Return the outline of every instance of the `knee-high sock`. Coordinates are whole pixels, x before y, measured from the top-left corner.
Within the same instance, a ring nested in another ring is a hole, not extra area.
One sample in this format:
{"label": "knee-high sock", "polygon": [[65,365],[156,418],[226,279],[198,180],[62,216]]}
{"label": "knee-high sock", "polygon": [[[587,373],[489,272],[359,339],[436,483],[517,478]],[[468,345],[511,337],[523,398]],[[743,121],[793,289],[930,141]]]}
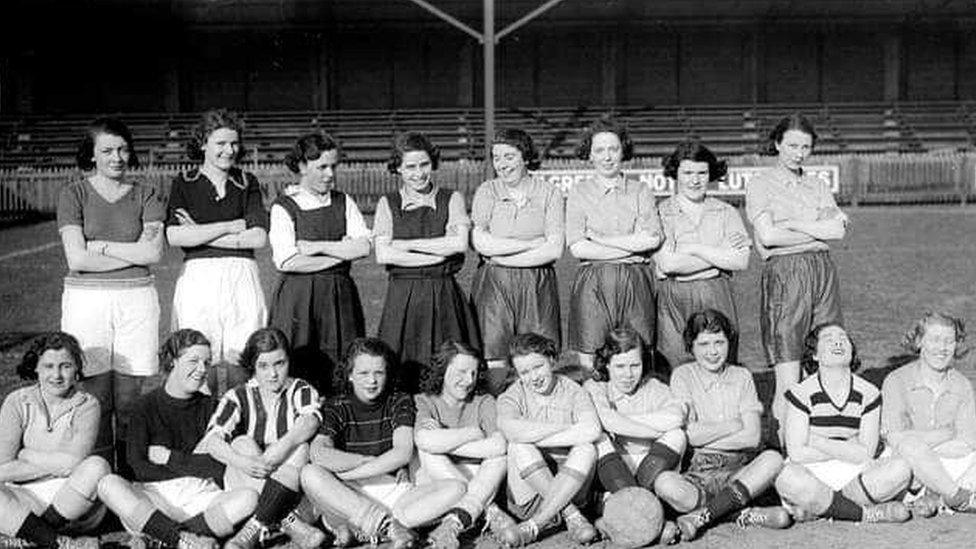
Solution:
{"label": "knee-high sock", "polygon": [[635,476],[638,484],[652,491],[655,479],[659,476],[661,472],[675,468],[680,461],[681,456],[671,448],[659,442],[655,442],[650,446],[648,454],[644,458],[639,465]]}
{"label": "knee-high sock", "polygon": [[276,524],[296,506],[300,499],[300,494],[296,491],[290,489],[273,478],[269,478],[266,482],[258,499],[258,504],[253,517],[264,525],[271,525]]}
{"label": "knee-high sock", "polygon": [[706,503],[708,523],[713,523],[718,521],[731,512],[742,509],[747,505],[751,498],[748,489],[743,483],[738,480],[733,480],[730,484],[725,487]]}
{"label": "knee-high sock", "polygon": [[41,547],[56,547],[58,534],[56,529],[49,524],[43,519],[32,513],[28,513],[16,534],[16,537],[36,544]]}
{"label": "knee-high sock", "polygon": [[597,465],[597,474],[600,481],[606,491],[613,493],[618,491],[623,488],[637,486],[636,479],[617,452],[611,452],[599,458]]}
{"label": "knee-high sock", "polygon": [[856,521],[861,521],[863,517],[863,508],[858,504],[846,497],[841,492],[837,491],[833,495],[832,501],[824,514],[825,517],[839,520]]}

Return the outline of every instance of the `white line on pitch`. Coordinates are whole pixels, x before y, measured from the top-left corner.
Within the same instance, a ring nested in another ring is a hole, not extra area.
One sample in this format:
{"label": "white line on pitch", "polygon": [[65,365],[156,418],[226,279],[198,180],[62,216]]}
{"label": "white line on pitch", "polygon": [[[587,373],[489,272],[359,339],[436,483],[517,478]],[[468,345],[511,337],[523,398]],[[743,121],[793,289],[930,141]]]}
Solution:
{"label": "white line on pitch", "polygon": [[53,241],[48,243],[33,247],[9,253],[4,255],[0,255],[0,262],[19,257],[44,251],[57,246],[61,243],[57,241]]}

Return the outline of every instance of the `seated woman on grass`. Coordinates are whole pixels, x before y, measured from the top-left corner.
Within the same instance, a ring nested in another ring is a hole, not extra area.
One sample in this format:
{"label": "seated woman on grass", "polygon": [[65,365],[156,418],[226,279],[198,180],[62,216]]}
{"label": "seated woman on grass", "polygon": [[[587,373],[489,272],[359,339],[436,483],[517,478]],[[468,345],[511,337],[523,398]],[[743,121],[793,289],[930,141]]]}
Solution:
{"label": "seated woman on grass", "polygon": [[336,536],[335,544],[340,546],[360,542],[389,541],[394,549],[411,547],[417,540],[412,528],[433,522],[447,512],[465,493],[465,485],[457,480],[435,480],[416,487],[410,480],[407,467],[414,453],[415,405],[412,396],[392,390],[396,386],[393,350],[378,338],[358,338],[350,345],[341,374],[334,387],[345,387],[345,395],[329,401],[324,407],[322,425],[311,446],[311,462],[301,471],[302,489],[323,516],[323,521]]}
{"label": "seated woman on grass", "polygon": [[880,441],[881,394],[875,386],[854,373],[860,365],[855,346],[843,327],[835,323],[817,325],[805,338],[801,365],[809,376],[786,391],[786,445],[788,460],[775,483],[776,489],[795,518],[801,520],[819,517],[862,522],[904,522],[910,518],[909,508],[896,499],[908,486],[913,472],[905,459],[882,455]]}
{"label": "seated woman on grass", "polygon": [[277,526],[302,548],[318,547],[325,539],[324,533],[305,523],[294,510],[300,501],[300,470],[308,461],[308,443],[320,425],[319,397],[317,391],[305,380],[289,377],[290,345],[284,333],[275,328],[263,328],[254,332],[248,339],[241,355],[240,367],[251,377],[246,383],[230,390],[224,395],[211,419],[205,447],[214,458],[226,465],[225,483],[227,488],[251,488],[259,493],[256,512],[224,547],[231,549],[252,549],[268,536],[269,530]]}
{"label": "seated woman on grass", "polygon": [[114,474],[106,476],[99,484],[99,497],[121,520],[126,529],[141,533],[168,548],[184,547],[199,548],[217,547],[216,539],[231,536],[235,526],[253,513],[257,498],[256,492],[246,488],[226,491],[222,489],[225,466],[198,448],[216,406],[216,398],[200,392],[207,382],[211,361],[210,343],[201,332],[182,328],[171,335],[160,350],[160,367],[166,374],[164,385],[140,398],[134,406],[128,429],[126,455],[133,473],[132,482]]}
{"label": "seated woman on grass", "polygon": [[669,470],[661,474],[655,484],[655,493],[675,510],[685,513],[676,520],[683,541],[694,539],[706,526],[736,517],[741,526],[759,525],[771,528],[784,528],[792,524],[789,515],[782,507],[748,508],[749,502],[771,488],[783,465],[783,457],[772,449],[759,452],[761,404],[750,371],[728,362],[729,349],[736,336],[730,320],[720,311],[707,309],[691,315],[684,329],[685,349],[695,360],[677,368],[671,376],[671,392],[688,408],[687,435],[691,453],[689,466],[682,476]]}
{"label": "seated woman on grass", "polygon": [[95,397],[79,389],[83,356],[81,348],[74,336],[61,332],[49,332],[35,339],[17,367],[17,373],[23,379],[37,382],[11,392],[0,407],[0,533],[18,538],[14,540],[0,540],[0,543],[23,542],[32,546],[98,549],[97,538],[87,537],[74,539],[65,535],[92,531],[104,516],[104,507],[95,503],[98,482],[110,472],[110,466],[103,458],[91,455],[98,434],[100,405]]}
{"label": "seated woman on grass", "polygon": [[966,353],[962,345],[966,337],[964,323],[959,319],[943,313],[926,313],[906,335],[906,344],[918,358],[888,375],[883,385],[882,433],[887,443],[911,464],[915,477],[924,489],[923,496],[913,502],[913,511],[923,515],[932,514],[942,504],[956,511],[976,512],[976,408],[972,383],[954,367],[954,360]]}

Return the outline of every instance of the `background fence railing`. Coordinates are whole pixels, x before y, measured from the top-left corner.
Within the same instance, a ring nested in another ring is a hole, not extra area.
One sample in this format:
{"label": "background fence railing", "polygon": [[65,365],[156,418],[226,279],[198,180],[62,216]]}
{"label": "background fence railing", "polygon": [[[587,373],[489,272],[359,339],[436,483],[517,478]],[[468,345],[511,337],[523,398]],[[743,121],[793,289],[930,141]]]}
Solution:
{"label": "background fence railing", "polygon": [[[964,203],[976,196],[976,153],[951,153],[947,154],[902,154],[898,155],[870,154],[819,156],[810,159],[811,164],[833,164],[839,167],[840,188],[837,200],[849,204],[945,203]],[[53,214],[56,210],[59,191],[64,182],[83,176],[78,170],[66,168],[45,168],[36,170],[0,169],[0,215],[7,219],[19,216]],[[352,195],[365,212],[372,212],[379,197],[396,189],[399,181],[386,170],[385,163],[349,163],[340,165],[337,176],[338,188]],[[478,186],[490,173],[490,167],[479,161],[460,160],[442,163],[435,176],[440,185],[459,190],[470,200]],[[280,164],[259,164],[249,166],[261,182],[266,201],[270,203],[285,186],[296,181],[297,177]],[[133,175],[167,192],[171,180],[179,172],[193,167],[187,166],[148,167],[132,170]],[[727,159],[732,166],[754,166],[771,165],[772,158],[749,155]],[[585,168],[587,163],[577,160],[547,160],[542,167],[552,169]],[[631,162],[628,167],[637,168],[660,167],[660,158],[640,158]]]}

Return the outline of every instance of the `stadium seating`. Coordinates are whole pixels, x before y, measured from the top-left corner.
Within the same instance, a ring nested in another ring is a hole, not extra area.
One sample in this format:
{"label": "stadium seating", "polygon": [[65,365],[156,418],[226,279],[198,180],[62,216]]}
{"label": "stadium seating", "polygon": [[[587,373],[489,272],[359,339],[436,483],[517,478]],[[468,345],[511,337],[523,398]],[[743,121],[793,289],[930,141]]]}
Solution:
{"label": "stadium seating", "polygon": [[[497,127],[520,127],[530,132],[545,158],[568,158],[574,155],[578,130],[608,111],[629,124],[637,156],[652,157],[665,155],[680,139],[698,137],[721,155],[754,154],[761,146],[769,130],[782,115],[798,110],[810,116],[820,133],[816,149],[821,153],[885,153],[971,150],[976,142],[976,102],[930,102],[922,103],[816,103],[727,105],[506,108],[497,110]],[[280,163],[298,135],[309,130],[325,130],[337,136],[344,146],[346,162],[372,162],[386,160],[392,135],[407,130],[425,131],[441,148],[446,159],[482,158],[484,116],[478,108],[275,112],[251,112],[245,113],[247,161],[257,163]],[[34,168],[72,165],[77,140],[94,114],[0,117],[0,168]],[[186,164],[184,144],[198,113],[117,113],[132,129],[144,164]]]}

